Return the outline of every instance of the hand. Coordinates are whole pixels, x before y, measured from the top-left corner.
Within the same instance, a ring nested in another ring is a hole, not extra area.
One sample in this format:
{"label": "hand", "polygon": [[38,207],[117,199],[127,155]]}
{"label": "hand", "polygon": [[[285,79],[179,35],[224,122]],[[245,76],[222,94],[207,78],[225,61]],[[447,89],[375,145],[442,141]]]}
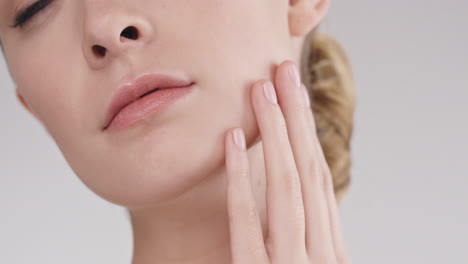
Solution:
{"label": "hand", "polygon": [[[267,186],[266,190],[268,229],[268,236],[264,242],[259,216],[252,191],[247,153],[245,149],[245,136],[241,128],[235,128],[228,131],[225,142],[228,185],[228,209],[230,225],[232,264],[261,264],[265,263],[288,264],[310,263],[319,264],[351,264],[345,249],[339,225],[337,207],[331,173],[326,161],[316,133],[315,123],[305,87],[301,83],[299,75],[289,71],[289,66],[296,67],[294,62],[288,60],[278,66],[275,75],[275,84],[267,80],[259,80],[252,87],[252,102],[262,138]],[[264,92],[264,87],[270,87],[269,92]]]}

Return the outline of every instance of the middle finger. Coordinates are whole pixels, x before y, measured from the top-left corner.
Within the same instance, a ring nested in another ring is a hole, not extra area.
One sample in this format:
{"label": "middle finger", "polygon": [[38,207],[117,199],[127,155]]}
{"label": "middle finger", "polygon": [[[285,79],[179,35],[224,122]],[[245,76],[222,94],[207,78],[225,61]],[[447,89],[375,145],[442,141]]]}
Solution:
{"label": "middle finger", "polygon": [[267,185],[266,189],[268,224],[268,249],[273,251],[269,253],[271,258],[281,262],[280,260],[291,260],[291,256],[302,257],[305,252],[305,242],[304,244],[305,230],[304,211],[301,190],[299,175],[295,163],[287,132],[286,123],[278,102],[275,89],[272,83],[266,80],[262,80],[255,83],[252,96],[254,110],[260,130],[265,160],[266,181]]}

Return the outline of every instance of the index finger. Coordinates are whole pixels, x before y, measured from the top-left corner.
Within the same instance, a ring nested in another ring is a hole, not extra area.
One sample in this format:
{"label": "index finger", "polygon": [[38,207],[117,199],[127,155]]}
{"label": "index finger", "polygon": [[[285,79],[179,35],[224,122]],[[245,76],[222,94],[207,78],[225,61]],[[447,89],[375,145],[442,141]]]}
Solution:
{"label": "index finger", "polygon": [[256,206],[254,196],[252,192],[251,181],[248,158],[245,148],[245,136],[241,128],[236,128],[229,131],[226,135],[225,141],[226,155],[226,169],[228,185],[228,211],[231,241],[232,260],[234,264],[255,263],[268,263],[268,258],[263,238],[260,220]]}

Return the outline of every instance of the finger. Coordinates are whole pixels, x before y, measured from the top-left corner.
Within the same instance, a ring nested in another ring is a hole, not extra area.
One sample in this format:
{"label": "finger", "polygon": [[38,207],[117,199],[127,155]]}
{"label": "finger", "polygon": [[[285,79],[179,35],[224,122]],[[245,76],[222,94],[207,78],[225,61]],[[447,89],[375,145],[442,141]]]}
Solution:
{"label": "finger", "polygon": [[252,96],[254,110],[257,120],[262,139],[263,150],[265,158],[265,166],[267,187],[266,190],[269,235],[268,240],[269,250],[271,247],[270,258],[280,262],[284,259],[284,261],[291,260],[291,256],[301,256],[301,250],[305,251],[304,237],[305,233],[304,213],[299,176],[295,164],[287,132],[286,124],[280,108],[277,102],[275,89],[272,82],[265,80],[255,83]]}
{"label": "finger", "polygon": [[[322,184],[327,203],[328,213],[330,225],[330,230],[332,238],[334,251],[336,258],[336,263],[341,264],[350,264],[351,261],[346,249],[341,228],[338,206],[334,190],[334,186],[332,174],[330,169],[328,165],[321,146],[318,137],[314,137],[316,151],[319,153],[318,158],[321,165],[321,169],[324,173],[323,174],[323,179]],[[305,92],[307,92],[306,88],[302,83],[302,87]],[[311,128],[316,131],[315,125]],[[313,120],[312,124],[315,124],[315,121]],[[309,115],[313,118],[313,114]]]}
{"label": "finger", "polygon": [[[318,154],[317,156],[321,165],[321,170],[323,171],[322,184],[323,188],[322,189],[324,192],[327,205],[330,225],[330,230],[332,238],[334,252],[336,259],[336,264],[350,264],[351,262],[350,258],[344,245],[343,234],[341,230],[341,226],[339,220],[339,213],[334,188],[333,178],[330,169],[328,165],[322,148],[319,141],[318,137],[314,137],[315,144],[314,145]],[[315,121],[316,120],[312,120],[312,127],[313,131],[316,131],[315,125]],[[302,87],[305,92],[307,92],[306,88],[302,83]],[[313,114],[309,116],[313,118]]]}
{"label": "finger", "polygon": [[228,188],[228,200],[227,198],[231,241],[232,262],[235,264],[254,263],[267,263],[268,259],[263,238],[260,220],[251,187],[251,183],[247,153],[245,149],[245,137],[241,128],[231,129],[226,135],[225,143],[226,153],[226,164]]}
{"label": "finger", "polygon": [[324,181],[324,188],[327,202],[328,206],[328,210],[334,247],[334,250],[337,264],[350,264],[351,262],[344,244],[343,234],[341,230],[341,226],[339,220],[339,212],[337,207],[337,203],[333,187],[333,179],[330,171],[328,167],[325,169],[327,172]]}
{"label": "finger", "polygon": [[322,185],[322,178],[325,173],[320,156],[321,155],[315,128],[315,124],[310,106],[307,92],[301,84],[299,73],[295,63],[291,61],[286,61],[279,65],[275,76],[280,104],[286,122],[294,157],[301,181],[302,193],[305,215],[305,243],[309,254],[312,259],[324,261],[334,257],[334,253],[333,240],[330,228],[330,222],[327,201]]}

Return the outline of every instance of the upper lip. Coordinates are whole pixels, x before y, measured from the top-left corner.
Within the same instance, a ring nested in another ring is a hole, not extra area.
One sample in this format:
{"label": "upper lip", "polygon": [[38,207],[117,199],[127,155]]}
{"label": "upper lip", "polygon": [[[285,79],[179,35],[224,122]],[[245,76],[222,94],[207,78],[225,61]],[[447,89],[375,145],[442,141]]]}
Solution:
{"label": "upper lip", "polygon": [[152,90],[159,89],[181,87],[191,86],[194,83],[185,79],[181,79],[167,75],[161,74],[153,73],[151,74],[145,74],[137,78],[130,82],[123,85],[116,90],[109,105],[108,104],[104,126],[104,130],[108,127],[112,121],[122,108],[136,100]]}

